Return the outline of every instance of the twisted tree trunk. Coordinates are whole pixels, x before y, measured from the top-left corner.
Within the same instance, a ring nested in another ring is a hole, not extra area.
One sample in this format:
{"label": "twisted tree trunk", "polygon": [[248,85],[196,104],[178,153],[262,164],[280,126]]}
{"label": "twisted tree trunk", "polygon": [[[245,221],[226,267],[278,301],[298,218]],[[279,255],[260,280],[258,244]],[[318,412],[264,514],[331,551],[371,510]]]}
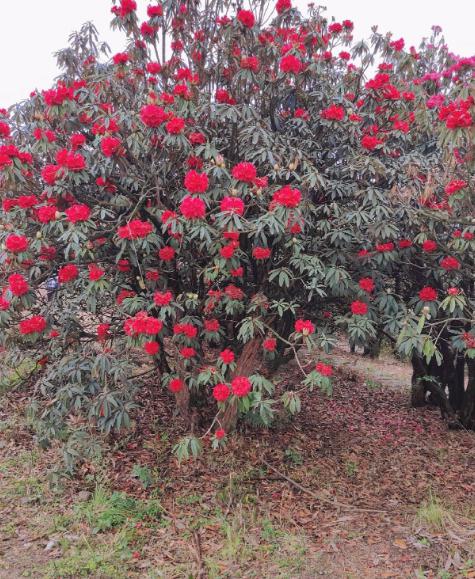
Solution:
{"label": "twisted tree trunk", "polygon": [[[238,359],[236,367],[233,373],[232,377],[241,376],[248,376],[253,373],[257,365],[260,354],[260,338],[255,338],[246,343]],[[235,429],[237,423],[238,413],[238,407],[237,400],[233,400],[232,402],[229,402],[219,419],[221,426],[225,431],[227,433]]]}

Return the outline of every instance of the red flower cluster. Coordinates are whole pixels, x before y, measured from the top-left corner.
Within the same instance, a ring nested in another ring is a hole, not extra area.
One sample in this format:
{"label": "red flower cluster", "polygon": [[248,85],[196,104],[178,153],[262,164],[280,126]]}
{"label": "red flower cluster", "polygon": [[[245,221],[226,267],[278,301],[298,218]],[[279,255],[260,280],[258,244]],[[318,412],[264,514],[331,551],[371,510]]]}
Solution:
{"label": "red flower cluster", "polygon": [[69,222],[74,223],[85,221],[89,218],[91,214],[91,210],[87,205],[83,204],[73,204],[65,211],[66,217]]}
{"label": "red flower cluster", "polygon": [[248,162],[239,162],[232,170],[232,175],[234,179],[250,184],[255,180],[257,176],[257,172],[256,168],[252,163]]}
{"label": "red flower cluster", "polygon": [[209,185],[209,181],[208,177],[206,173],[199,173],[194,170],[190,170],[186,175],[184,179],[184,183],[185,187],[190,193],[195,194],[205,193],[207,190]]}
{"label": "red flower cluster", "polygon": [[134,317],[127,319],[124,323],[124,330],[127,335],[134,337],[142,334],[149,335],[154,335],[160,332],[163,327],[163,322],[156,318],[150,316],[144,311],[139,311]]}
{"label": "red flower cluster", "polygon": [[163,124],[169,117],[169,116],[162,107],[153,104],[149,104],[141,108],[140,115],[142,122],[147,126],[151,128],[156,128]]}
{"label": "red flower cluster", "polygon": [[271,250],[270,248],[260,247],[255,247],[252,252],[252,256],[257,260],[263,260],[268,259],[271,255]]}
{"label": "red flower cluster", "polygon": [[437,248],[437,244],[435,241],[431,240],[427,240],[423,242],[422,246],[422,250],[427,253],[429,253],[435,251]]}
{"label": "red flower cluster", "polygon": [[462,180],[452,180],[452,181],[448,183],[445,187],[445,193],[449,196],[450,196],[456,193],[467,186],[467,182]]}
{"label": "red flower cluster", "polygon": [[100,145],[103,153],[106,157],[111,157],[120,151],[122,143],[120,139],[113,137],[104,137],[101,141]]}
{"label": "red flower cluster", "polygon": [[220,357],[223,363],[227,365],[228,365],[234,362],[235,357],[233,352],[229,349],[225,349],[220,353]]}
{"label": "red flower cluster", "polygon": [[204,219],[206,212],[206,207],[205,203],[201,198],[193,197],[189,195],[184,197],[180,204],[180,211],[183,216],[188,220],[199,219]]}
{"label": "red flower cluster", "polygon": [[323,376],[328,377],[330,377],[333,373],[333,367],[322,362],[318,362],[315,368],[316,372]]}
{"label": "red flower cluster", "polygon": [[262,347],[263,345],[263,349],[270,352],[274,352],[276,348],[277,344],[277,340],[274,338],[266,338],[263,342]]}
{"label": "red flower cluster", "polygon": [[440,266],[447,271],[460,269],[461,265],[459,261],[455,258],[451,256],[447,256],[442,259],[440,263]]}
{"label": "red flower cluster", "polygon": [[255,19],[254,15],[251,11],[245,10],[239,10],[237,14],[237,20],[244,26],[248,28],[252,28],[253,27],[255,23]]}
{"label": "red flower cluster", "polygon": [[433,288],[429,286],[424,286],[419,292],[419,297],[421,301],[429,302],[431,301],[435,301],[437,298],[437,291]]}
{"label": "red flower cluster", "polygon": [[362,147],[368,150],[372,150],[374,149],[379,145],[383,143],[383,141],[375,136],[371,135],[366,135],[361,139],[361,143]]}
{"label": "red flower cluster", "polygon": [[295,332],[300,333],[304,335],[309,335],[314,333],[315,331],[315,327],[313,323],[309,320],[296,320],[294,327],[295,331]]}
{"label": "red flower cluster", "polygon": [[96,264],[89,264],[88,267],[89,272],[88,276],[90,281],[97,281],[102,278],[105,273],[105,271]]}
{"label": "red flower cluster", "polygon": [[27,293],[29,289],[28,282],[21,274],[16,273],[9,276],[8,279],[9,289],[13,295],[18,297],[23,295]]}
{"label": "red flower cluster", "polygon": [[156,291],[154,294],[154,303],[159,306],[162,307],[169,305],[173,298],[173,294],[169,291],[163,292]]}
{"label": "red flower cluster", "polygon": [[284,73],[288,73],[299,74],[303,70],[304,66],[303,62],[298,58],[293,55],[289,54],[281,58],[279,66],[281,71]]}
{"label": "red flower cluster", "polygon": [[368,310],[368,307],[366,303],[357,300],[352,302],[351,306],[351,310],[352,314],[357,315],[363,315],[367,314]]}
{"label": "red flower cluster", "polygon": [[147,354],[152,356],[157,354],[160,350],[160,346],[158,342],[156,341],[146,341],[144,345],[144,350]]}
{"label": "red flower cluster", "polygon": [[144,238],[148,236],[152,232],[154,228],[152,223],[147,221],[143,221],[139,219],[134,219],[127,224],[118,228],[118,236],[122,239],[133,239]]}
{"label": "red flower cluster", "polygon": [[68,264],[58,269],[58,281],[61,283],[66,283],[75,280],[79,274],[79,270],[75,264]]}
{"label": "red flower cluster", "polygon": [[375,289],[375,285],[373,279],[370,277],[366,277],[368,278],[363,278],[359,280],[359,287],[364,291],[368,293],[370,293]]}
{"label": "red flower cluster", "polygon": [[230,396],[231,392],[230,388],[225,384],[221,383],[218,383],[213,389],[213,396],[217,402],[224,402]]}
{"label": "red flower cluster", "polygon": [[244,203],[241,198],[228,196],[222,199],[220,203],[220,208],[222,212],[235,214],[239,215],[243,215],[245,207]]}
{"label": "red flower cluster", "polygon": [[177,335],[182,334],[191,339],[196,337],[198,333],[198,329],[196,327],[189,323],[184,323],[180,324],[175,324],[173,330],[174,334]]}
{"label": "red flower cluster", "polygon": [[343,107],[333,104],[327,108],[321,111],[320,116],[327,120],[332,120],[339,121],[343,120],[345,114],[345,110]]}
{"label": "red flower cluster", "polygon": [[19,324],[19,330],[21,334],[26,335],[34,333],[39,333],[43,331],[46,327],[46,320],[40,315],[36,315],[21,321]]}
{"label": "red flower cluster", "polygon": [[291,0],[277,0],[276,7],[276,11],[280,14],[281,14],[286,11],[291,9],[292,5],[291,4]]}
{"label": "red flower cluster", "polygon": [[231,386],[233,394],[238,397],[243,397],[247,395],[250,391],[252,386],[250,381],[247,377],[243,376],[237,376],[231,381]]}
{"label": "red flower cluster", "polygon": [[298,206],[301,200],[302,196],[301,192],[297,189],[291,189],[290,185],[286,185],[286,186],[275,192],[272,200],[275,204],[290,208],[294,208]]}
{"label": "red flower cluster", "polygon": [[21,253],[27,250],[29,243],[27,238],[23,235],[9,234],[5,241],[5,245],[7,250],[13,253]]}
{"label": "red flower cluster", "polygon": [[184,387],[185,385],[183,381],[181,379],[177,378],[172,378],[174,379],[171,379],[168,386],[171,392],[176,393],[180,392]]}

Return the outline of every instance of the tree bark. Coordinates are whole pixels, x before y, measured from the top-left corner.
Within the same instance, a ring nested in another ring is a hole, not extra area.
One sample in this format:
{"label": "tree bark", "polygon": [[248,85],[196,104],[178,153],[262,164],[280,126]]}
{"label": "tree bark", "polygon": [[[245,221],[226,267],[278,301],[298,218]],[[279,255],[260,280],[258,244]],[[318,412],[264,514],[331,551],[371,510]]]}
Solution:
{"label": "tree bark", "polygon": [[[255,370],[260,354],[260,338],[255,338],[246,343],[237,361],[236,368],[232,374],[232,378],[239,376],[249,376]],[[238,407],[237,400],[234,400],[228,403],[219,420],[222,428],[223,428],[227,434],[236,428],[238,414]]]}
{"label": "tree bark", "polygon": [[465,428],[475,430],[475,359],[467,359],[468,375],[468,382],[467,389],[465,392],[463,405],[461,413],[461,422]]}

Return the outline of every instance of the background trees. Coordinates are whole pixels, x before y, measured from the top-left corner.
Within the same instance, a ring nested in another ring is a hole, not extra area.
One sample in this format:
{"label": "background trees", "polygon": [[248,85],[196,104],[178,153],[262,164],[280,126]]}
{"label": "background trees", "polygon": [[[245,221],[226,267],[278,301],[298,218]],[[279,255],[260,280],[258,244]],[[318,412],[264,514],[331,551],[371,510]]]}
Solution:
{"label": "background trees", "polygon": [[[196,416],[202,414],[217,446],[241,415],[268,424],[274,415],[274,385],[261,360],[274,369],[287,355],[297,357],[305,387],[330,390],[331,365],[320,357],[331,352],[335,330],[343,327],[353,345],[368,346],[385,336],[397,342],[401,352],[415,361],[414,403],[422,402],[425,388],[433,391],[453,416],[473,427],[473,375],[467,392],[463,387],[464,366],[475,354],[473,322],[473,96],[470,92],[474,61],[450,55],[438,30],[417,50],[376,31],[368,43],[352,41],[353,22],[333,22],[315,7],[304,17],[287,2],[251,2],[246,10],[228,2],[165,2],[148,6],[148,21],[139,23],[134,0],[123,0],[113,7],[113,22],[127,37],[126,50],[101,63],[107,48],[99,43],[92,23],[71,38],[71,47],[57,54],[64,73],[57,85],[2,113],[0,161],[3,202],[2,225],[4,287],[0,316],[3,345],[12,361],[27,354],[44,369],[38,379],[34,403],[40,437],[46,442],[53,436],[72,437],[74,447],[94,428],[107,431],[127,426],[145,357],[152,363],[157,386],[169,388],[182,415],[196,432]],[[297,384],[294,391],[278,395],[290,413],[300,408]],[[199,438],[189,438],[177,448],[182,455],[199,450]],[[302,345],[314,352],[314,363],[302,358]]]}

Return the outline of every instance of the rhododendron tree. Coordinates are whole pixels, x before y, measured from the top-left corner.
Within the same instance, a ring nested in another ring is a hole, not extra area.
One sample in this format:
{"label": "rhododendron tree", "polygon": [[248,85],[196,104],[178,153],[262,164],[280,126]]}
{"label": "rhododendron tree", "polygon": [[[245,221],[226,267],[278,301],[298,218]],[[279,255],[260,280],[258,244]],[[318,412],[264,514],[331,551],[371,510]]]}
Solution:
{"label": "rhododendron tree", "polygon": [[[151,3],[141,24],[136,1],[122,0],[113,6],[113,26],[123,31],[127,41],[124,51],[109,58],[90,23],[72,38],[72,46],[57,55],[64,74],[52,89],[32,93],[29,99],[1,113],[2,269],[5,275],[0,304],[3,346],[12,359],[24,354],[44,360],[34,396],[39,435],[45,442],[58,435],[79,446],[92,429],[108,431],[128,425],[141,375],[136,368],[148,364],[147,378],[166,390],[188,425],[201,408],[213,409],[204,433],[186,438],[177,448],[180,456],[198,452],[203,438],[214,432],[213,446],[221,444],[241,416],[268,425],[274,417],[276,396],[289,413],[300,410],[300,389],[331,391],[331,353],[336,330],[345,329],[353,346],[366,346],[384,335],[397,342],[402,353],[424,364],[415,381],[429,374],[439,381],[444,360],[469,361],[471,385],[456,408],[471,426],[475,410],[466,411],[473,384],[473,211],[473,97],[469,89],[475,61],[450,55],[438,31],[417,51],[374,31],[370,42],[354,42],[352,21],[333,22],[314,6],[304,16],[287,1],[251,0],[243,10],[224,0]],[[302,374],[302,385],[276,394],[271,370],[293,356]],[[374,62],[378,65],[369,78],[364,74]]]}

